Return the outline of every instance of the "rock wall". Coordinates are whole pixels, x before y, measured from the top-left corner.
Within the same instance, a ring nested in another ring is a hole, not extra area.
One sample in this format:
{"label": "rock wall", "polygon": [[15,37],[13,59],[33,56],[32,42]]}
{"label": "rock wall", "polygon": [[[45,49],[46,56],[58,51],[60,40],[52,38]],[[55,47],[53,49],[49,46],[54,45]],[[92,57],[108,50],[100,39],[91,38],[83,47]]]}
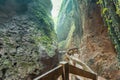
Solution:
{"label": "rock wall", "polygon": [[[98,75],[100,75],[106,78],[106,79],[113,80],[119,79],[119,67],[117,57],[116,51],[113,44],[112,45],[112,41],[108,33],[108,31],[107,24],[106,26],[101,15],[101,10],[100,6],[96,4],[97,2],[97,0],[90,0],[92,1],[88,0],[88,1],[86,0],[86,3],[85,1],[81,1],[80,3],[81,7],[80,5],[81,12],[83,12],[83,21],[82,19],[83,23],[83,37],[81,43],[80,49],[81,53],[81,59],[87,63],[94,71],[98,73]],[[114,73],[115,72],[117,73]]]}
{"label": "rock wall", "polygon": [[[78,46],[80,50],[80,59],[86,63],[86,64],[92,68],[92,70],[93,70],[98,73],[98,75],[102,76],[109,80],[119,80],[120,78],[119,62],[117,57],[117,53],[114,46],[112,42],[112,38],[113,40],[116,38],[110,36],[109,35],[110,30],[109,29],[113,30],[113,27],[109,28],[108,25],[105,24],[104,20],[105,20],[101,14],[101,9],[100,5],[96,4],[104,0],[76,0],[72,1],[73,0],[69,0],[64,3],[64,4],[69,5],[71,4],[73,7],[73,5],[76,6],[79,13],[75,12],[78,16],[77,16],[77,20],[76,17],[75,17],[72,19],[69,21],[70,20],[66,18],[64,19],[63,17],[61,23],[66,23],[67,21],[71,23],[68,24],[71,24],[73,20],[73,24],[74,22],[74,20],[73,19],[76,19],[77,21],[79,17],[80,24],[79,26],[74,26],[75,28],[71,29],[73,26],[74,25],[65,26],[61,25],[63,26],[58,26],[59,31],[66,31],[70,34],[70,35],[68,35],[65,34],[67,38],[64,38],[69,40],[65,42],[67,43],[62,44],[60,42],[60,45],[68,46],[67,48],[71,48],[73,46],[71,45]],[[77,39],[73,36],[70,37],[70,36],[71,35],[81,35],[83,36]],[[104,4],[110,3],[112,4],[116,2],[113,0],[113,2],[106,0],[103,1],[107,3]],[[113,9],[109,6],[108,4],[109,10],[103,10],[103,12],[109,11],[113,12],[110,9]],[[77,1],[78,5],[75,5],[71,3],[68,2],[70,1],[75,2]],[[67,9],[66,11],[70,9],[65,7],[67,6],[62,6],[62,7],[64,10]],[[119,17],[115,16],[114,20],[116,21]],[[78,31],[72,32],[71,31],[75,29],[77,29]],[[63,16],[61,11],[59,16]],[[82,29],[83,33],[84,34],[79,33],[77,32],[81,32]],[[74,11],[76,9],[72,10],[71,8],[70,12]],[[112,34],[116,35],[117,31],[116,33],[114,33]],[[69,43],[71,43],[68,45],[66,44]],[[109,21],[110,23],[113,21]],[[69,27],[69,31],[67,28]],[[69,12],[68,14],[65,15],[69,15]],[[107,16],[109,15],[107,14],[106,14]],[[113,16],[113,14],[110,15]],[[60,27],[62,28],[60,29],[59,27]],[[78,27],[80,28],[78,29],[77,27]],[[120,30],[118,29],[117,29],[115,30]],[[61,34],[59,33],[58,33],[56,34]],[[115,21],[114,24],[116,23]],[[59,22],[58,24],[60,24]],[[118,25],[118,22],[117,23]],[[117,36],[118,38],[118,35]]]}
{"label": "rock wall", "polygon": [[47,71],[52,68],[56,66],[58,62],[58,57],[55,51],[56,51],[57,47],[56,42],[56,35],[53,29],[54,29],[53,22],[51,18],[51,13],[52,5],[50,0],[0,0],[0,80],[30,80],[37,75]]}
{"label": "rock wall", "polygon": [[120,23],[120,1],[118,0],[113,0],[109,1],[105,0],[100,0],[97,2],[101,7],[101,12],[103,19],[104,17],[104,22],[105,22],[108,28],[109,34],[111,37],[111,39],[115,46],[115,48],[117,52],[117,56],[119,60],[120,63],[120,39],[119,41],[120,37],[119,35],[120,33],[120,27],[119,29]]}
{"label": "rock wall", "polygon": [[[81,12],[79,10],[79,5],[77,1],[78,0],[63,0],[62,5],[58,18],[57,27],[57,31],[58,41],[60,42],[59,46],[61,47],[59,48],[67,48],[71,46],[72,46],[71,39],[72,41],[76,40],[80,40],[80,39],[82,35],[82,28],[78,26],[81,26],[82,25],[81,18],[80,20],[81,16],[77,14],[81,14]],[[80,41],[77,41],[75,42],[79,42],[74,44],[77,46]]]}

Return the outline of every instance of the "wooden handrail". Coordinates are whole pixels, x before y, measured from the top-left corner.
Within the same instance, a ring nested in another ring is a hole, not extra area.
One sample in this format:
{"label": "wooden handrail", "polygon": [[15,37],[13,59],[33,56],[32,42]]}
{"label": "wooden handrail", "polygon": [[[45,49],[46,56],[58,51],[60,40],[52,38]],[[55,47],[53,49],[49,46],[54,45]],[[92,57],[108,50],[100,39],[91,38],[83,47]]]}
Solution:
{"label": "wooden handrail", "polygon": [[57,80],[58,77],[63,74],[63,67],[64,66],[60,65],[59,66],[51,70],[40,76],[34,79],[35,80]]}
{"label": "wooden handrail", "polygon": [[71,65],[69,65],[69,73],[70,73],[80,76],[87,78],[94,79],[92,80],[97,80],[97,76],[94,74],[89,72],[76,67]]}
{"label": "wooden handrail", "polygon": [[70,65],[66,62],[64,63],[61,64],[63,65],[59,65],[59,66],[55,68],[40,76],[34,79],[35,80],[57,80],[57,78],[61,75],[62,75],[62,79],[65,80],[69,80],[69,73],[75,74],[76,75],[81,76],[95,80],[97,80],[97,75],[89,72],[87,71],[85,71],[74,66]]}

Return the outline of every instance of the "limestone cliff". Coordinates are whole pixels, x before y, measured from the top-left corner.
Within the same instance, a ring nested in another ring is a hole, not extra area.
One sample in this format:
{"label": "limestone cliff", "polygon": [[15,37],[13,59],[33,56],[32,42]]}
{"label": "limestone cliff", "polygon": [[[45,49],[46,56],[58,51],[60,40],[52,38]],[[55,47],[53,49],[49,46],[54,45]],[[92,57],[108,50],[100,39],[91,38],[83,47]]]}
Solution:
{"label": "limestone cliff", "polygon": [[[119,3],[118,5],[119,0],[118,1],[118,2],[114,0],[109,1],[109,0],[68,0],[64,0],[61,10],[64,10],[64,13],[61,11],[60,10],[59,19],[60,23],[58,23],[58,28],[61,33],[60,32],[56,33],[60,36],[60,44],[60,48],[62,44],[63,45],[65,45],[61,47],[69,46],[66,48],[72,48],[70,47],[75,46],[79,47],[80,51],[80,59],[86,63],[88,65],[96,72],[100,75],[104,77],[109,80],[119,80],[120,78],[120,72],[118,63],[119,63],[117,56],[119,56],[119,52],[118,54],[116,51],[117,48],[118,53],[119,51],[119,34],[118,36],[119,32]],[[70,25],[75,22],[73,21],[76,20],[78,21],[75,21],[76,24],[80,24],[77,26],[73,25]],[[107,16],[104,19],[101,12],[101,11]],[[70,12],[74,12],[71,14],[75,16],[71,18],[69,15],[70,15]],[[73,36],[77,36],[78,35],[82,36],[77,39]],[[72,6],[76,6],[73,8],[75,9],[68,9]],[[66,43],[63,44],[63,40],[64,41],[67,40]],[[113,42],[116,44],[116,49],[115,48]],[[101,7],[97,4],[101,3]],[[105,20],[107,21],[107,25],[105,24]],[[64,33],[61,31],[64,31],[68,33]],[[76,5],[72,3],[76,3],[78,5]],[[115,25],[117,27],[115,27],[111,25]],[[78,33],[82,31],[84,32],[82,33]],[[64,35],[64,36],[62,39],[61,36]],[[67,45],[67,44],[69,40],[69,45]],[[69,16],[67,19],[66,15]],[[69,13],[65,13],[68,11],[69,11]],[[68,5],[72,5],[70,6],[66,6]],[[118,30],[117,32],[114,30]],[[62,25],[59,24],[62,23]],[[109,34],[110,32],[111,36]],[[109,20],[112,19],[114,20]],[[116,7],[115,5],[116,3]],[[74,28],[72,27],[74,26]],[[111,19],[108,19],[109,18]],[[76,29],[78,30],[75,30]]]}
{"label": "limestone cliff", "polygon": [[52,68],[56,65],[58,60],[57,56],[55,52],[57,48],[56,43],[56,35],[53,29],[54,29],[53,22],[51,18],[51,13],[52,5],[50,0],[0,0],[0,80],[30,80],[37,75],[42,73]]}
{"label": "limestone cliff", "polygon": [[[82,26],[82,23],[80,18],[81,16],[80,17],[81,12],[79,11],[80,7],[79,9],[79,2],[78,4],[77,0],[70,0],[66,1],[68,0],[63,0],[62,5],[60,6],[62,6],[58,17],[57,28],[57,32],[58,40],[60,43],[60,47],[62,48],[66,48],[70,47],[71,43],[72,45],[71,40],[73,41],[76,40],[80,40],[80,39],[82,35],[82,28],[79,26]],[[77,46],[76,44],[80,43],[80,41],[75,41],[77,42],[79,42],[74,44],[76,45]]]}

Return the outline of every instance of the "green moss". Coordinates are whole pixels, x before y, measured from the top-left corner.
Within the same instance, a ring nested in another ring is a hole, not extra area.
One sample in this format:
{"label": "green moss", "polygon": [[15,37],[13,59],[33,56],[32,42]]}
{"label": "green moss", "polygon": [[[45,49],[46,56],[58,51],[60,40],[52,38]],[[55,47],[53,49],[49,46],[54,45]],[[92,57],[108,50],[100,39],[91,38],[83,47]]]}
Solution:
{"label": "green moss", "polygon": [[104,1],[100,0],[96,3],[98,4],[102,4],[103,2]]}
{"label": "green moss", "polygon": [[108,23],[112,23],[112,20],[107,18],[106,19],[107,24]]}
{"label": "green moss", "polygon": [[119,18],[120,20],[120,0],[109,0],[111,1],[104,0],[100,0],[96,3],[99,4],[100,4],[102,12],[101,10],[101,13],[104,19],[106,24],[108,27],[108,31],[110,35],[112,41],[115,46],[115,48],[117,52],[118,56],[118,60],[120,61],[120,39],[119,41],[120,37],[119,39],[120,31],[120,26],[119,28],[120,24],[119,25],[120,21]]}
{"label": "green moss", "polygon": [[119,7],[120,5],[117,5],[116,8],[116,14],[118,14],[120,18],[120,9]]}
{"label": "green moss", "polygon": [[108,8],[103,8],[102,13],[103,14],[105,14],[108,10]]}

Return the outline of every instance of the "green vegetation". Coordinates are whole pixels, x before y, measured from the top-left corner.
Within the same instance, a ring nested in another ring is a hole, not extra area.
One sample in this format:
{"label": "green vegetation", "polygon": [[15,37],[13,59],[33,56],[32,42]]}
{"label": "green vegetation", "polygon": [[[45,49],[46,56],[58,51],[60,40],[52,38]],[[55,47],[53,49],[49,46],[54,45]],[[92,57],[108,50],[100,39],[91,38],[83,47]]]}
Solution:
{"label": "green vegetation", "polygon": [[[48,55],[54,54],[54,52],[52,53],[48,53],[52,50],[52,46],[51,45],[55,44],[52,42],[58,40],[56,39],[56,35],[54,30],[54,26],[50,11],[52,7],[51,6],[53,5],[48,5],[51,3],[47,3],[50,1],[46,1],[46,4],[42,4],[43,5],[37,3],[43,3],[44,2],[45,3],[45,1],[37,0],[38,1],[33,1],[33,6],[32,4],[30,8],[29,6],[29,11],[33,16],[34,14],[35,19],[37,19],[38,23],[39,24],[36,24],[37,26],[35,31],[40,32],[41,35],[39,36],[33,36],[34,41],[35,39],[36,44],[40,43],[47,49]],[[39,25],[40,23],[40,26],[37,25]]]}
{"label": "green vegetation", "polygon": [[102,13],[103,14],[105,14],[107,12],[108,8],[103,8]]}
{"label": "green vegetation", "polygon": [[[34,15],[39,22],[39,24],[42,24],[38,27],[38,29],[41,29],[43,31],[43,33],[45,33],[47,36],[50,36],[51,31],[53,31],[53,21],[49,12],[48,9],[46,9],[46,7],[44,5],[38,4],[37,3],[40,3],[42,1],[38,0],[33,2],[34,4],[31,7],[29,7],[29,12]],[[46,4],[47,5],[47,4]],[[49,5],[49,4],[48,4]],[[49,7],[49,6],[48,7]]]}
{"label": "green vegetation", "polygon": [[119,25],[120,21],[120,0],[109,0],[111,1],[104,0],[100,0],[96,3],[99,4],[101,6],[102,12],[101,13],[107,26],[108,26],[108,30],[111,38],[115,46],[115,48],[118,54],[118,59],[120,63],[120,23]]}
{"label": "green vegetation", "polygon": [[100,0],[96,3],[98,4],[102,4],[103,2],[104,1]]}
{"label": "green vegetation", "polygon": [[116,5],[116,14],[118,14],[120,18],[120,1],[118,0],[117,4]]}

